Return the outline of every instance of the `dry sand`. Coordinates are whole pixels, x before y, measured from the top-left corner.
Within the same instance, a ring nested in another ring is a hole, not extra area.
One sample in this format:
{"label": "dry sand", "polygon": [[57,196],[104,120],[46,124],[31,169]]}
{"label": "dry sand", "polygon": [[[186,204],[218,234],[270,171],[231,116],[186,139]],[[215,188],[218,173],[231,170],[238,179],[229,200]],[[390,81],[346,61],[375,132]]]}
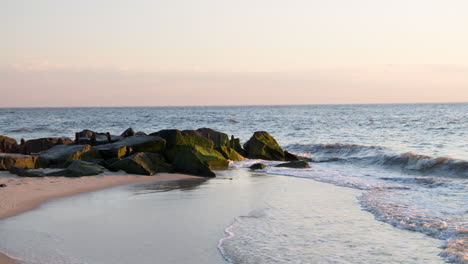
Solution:
{"label": "dry sand", "polygon": [[[160,180],[167,180],[187,178],[200,178],[198,177],[180,174],[160,174],[153,176],[130,175],[121,173],[109,173],[96,176],[90,176],[77,178],[55,177],[31,178],[15,176],[7,172],[0,172],[0,184],[7,184],[8,187],[0,188],[0,219],[11,217],[32,209],[36,208],[41,204],[52,199],[108,188],[116,186],[140,182],[144,182]],[[0,264],[11,264],[16,263],[14,260],[0,253]]]}

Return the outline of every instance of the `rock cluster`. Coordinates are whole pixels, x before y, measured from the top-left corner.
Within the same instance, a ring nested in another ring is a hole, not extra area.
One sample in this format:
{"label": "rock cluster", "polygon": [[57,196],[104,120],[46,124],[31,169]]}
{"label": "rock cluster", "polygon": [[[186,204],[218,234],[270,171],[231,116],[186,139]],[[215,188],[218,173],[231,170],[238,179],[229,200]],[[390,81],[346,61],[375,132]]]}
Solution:
{"label": "rock cluster", "polygon": [[[282,149],[273,137],[264,131],[255,132],[253,136],[242,146],[239,139],[209,128],[201,128],[197,130],[179,130],[175,129],[163,130],[147,135],[129,128],[118,136],[107,133],[99,133],[89,130],[77,131],[75,141],[68,138],[45,138],[22,141],[20,145],[13,139],[0,135],[0,170],[8,170],[21,176],[35,177],[50,176],[63,176],[76,177],[101,174],[105,168],[114,171],[123,171],[134,174],[151,175],[163,172],[177,172],[206,177],[215,177],[213,170],[228,169],[229,160],[238,161],[246,158],[283,161],[294,161],[291,165],[299,167],[306,167],[307,162],[300,162],[298,157]],[[37,168],[55,168],[56,170],[47,173]]]}

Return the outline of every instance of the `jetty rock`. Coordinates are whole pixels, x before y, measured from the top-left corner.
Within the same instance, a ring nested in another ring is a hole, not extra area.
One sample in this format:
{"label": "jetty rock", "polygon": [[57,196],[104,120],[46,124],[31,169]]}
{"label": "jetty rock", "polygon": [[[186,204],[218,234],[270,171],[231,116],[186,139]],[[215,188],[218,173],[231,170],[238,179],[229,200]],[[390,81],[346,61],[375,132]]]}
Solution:
{"label": "jetty rock", "polygon": [[126,129],[120,136],[123,137],[127,137],[136,136],[137,134],[137,132],[131,128]]}
{"label": "jetty rock", "polygon": [[57,145],[68,145],[73,144],[73,140],[67,137],[52,137],[50,138],[42,138],[27,140],[24,147],[23,151],[26,153],[38,153],[52,148]]}
{"label": "jetty rock", "polygon": [[[227,159],[235,161],[239,161],[245,159],[241,154],[234,149],[235,142],[231,142],[228,135],[224,133],[208,128],[202,128],[195,130],[202,136],[213,141],[215,150],[219,152]],[[235,141],[234,137],[231,138]],[[239,142],[241,141],[236,141]]]}
{"label": "jetty rock", "polygon": [[252,170],[261,170],[267,168],[268,166],[264,164],[260,163],[256,163],[252,165],[249,168]]}
{"label": "jetty rock", "polygon": [[271,135],[264,131],[258,131],[244,144],[244,148],[247,153],[247,157],[253,159],[275,160],[284,161],[285,157],[284,151],[277,142]]}
{"label": "jetty rock", "polygon": [[16,140],[12,138],[5,136],[0,136],[0,152],[5,153],[18,153],[20,150],[19,146]]}
{"label": "jetty rock", "polygon": [[21,168],[32,169],[44,167],[46,165],[46,161],[44,160],[40,157],[36,155],[27,155],[7,153],[0,153],[0,170],[8,170],[8,171],[14,166]]}
{"label": "jetty rock", "polygon": [[174,172],[172,165],[167,163],[165,159],[162,155],[154,153],[145,153],[141,152],[132,155],[123,159],[113,162],[109,167],[110,170],[115,171],[124,171],[128,173],[147,175],[153,175],[157,173],[170,173]]}
{"label": "jetty rock", "polygon": [[104,144],[112,143],[125,139],[123,138],[125,137],[121,136],[112,135],[109,133],[96,132],[91,130],[86,129],[79,132],[75,133],[76,138],[75,139],[75,143],[78,144],[99,145]]}
{"label": "jetty rock", "polygon": [[116,158],[120,159],[135,153],[140,152],[156,153],[161,154],[165,151],[166,147],[166,140],[158,136],[131,136],[119,141],[113,143],[100,145],[93,147],[93,151],[96,152],[97,151],[102,158],[107,159]]}
{"label": "jetty rock", "polygon": [[74,177],[91,176],[98,175],[104,172],[104,167],[101,166],[96,164],[80,160],[74,160],[69,163],[69,164],[65,169],[50,173],[46,173],[46,176],[55,176]]}
{"label": "jetty rock", "polygon": [[172,163],[176,171],[183,173],[200,176],[207,177],[214,177],[217,175],[211,170],[222,169],[227,169],[229,164],[228,160],[225,159],[220,153],[213,149],[197,145],[192,146],[183,146],[178,148],[174,155]]}
{"label": "jetty rock", "polygon": [[40,153],[39,152],[39,157],[47,161],[48,165],[54,167],[62,167],[66,162],[74,160],[80,160],[84,154],[91,151],[91,145],[57,145],[49,149]]}
{"label": "jetty rock", "polygon": [[293,162],[284,163],[276,165],[275,167],[280,167],[297,168],[310,168],[310,165],[305,161],[291,161]]}

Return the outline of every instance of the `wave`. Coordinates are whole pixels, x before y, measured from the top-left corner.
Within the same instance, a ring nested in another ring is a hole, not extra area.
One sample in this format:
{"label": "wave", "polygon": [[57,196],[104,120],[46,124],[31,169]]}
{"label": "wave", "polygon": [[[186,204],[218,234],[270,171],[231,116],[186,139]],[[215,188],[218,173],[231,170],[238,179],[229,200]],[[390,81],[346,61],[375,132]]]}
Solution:
{"label": "wave", "polygon": [[417,208],[413,205],[407,204],[405,199],[394,200],[396,196],[405,197],[399,193],[393,193],[387,189],[376,189],[363,193],[359,198],[360,202],[363,208],[375,215],[376,219],[387,223],[398,228],[419,232],[438,239],[445,240],[445,244],[442,246],[443,252],[439,254],[449,262],[454,263],[468,263],[468,222],[458,222],[430,210]]}
{"label": "wave", "polygon": [[300,154],[309,156],[313,162],[349,162],[357,164],[366,165],[381,166],[390,169],[399,169],[409,173],[432,174],[439,176],[444,176],[468,178],[468,161],[464,160],[447,157],[433,157],[410,152],[399,154],[391,153],[388,149],[378,146],[370,146],[351,144],[294,144],[287,147],[289,151]]}

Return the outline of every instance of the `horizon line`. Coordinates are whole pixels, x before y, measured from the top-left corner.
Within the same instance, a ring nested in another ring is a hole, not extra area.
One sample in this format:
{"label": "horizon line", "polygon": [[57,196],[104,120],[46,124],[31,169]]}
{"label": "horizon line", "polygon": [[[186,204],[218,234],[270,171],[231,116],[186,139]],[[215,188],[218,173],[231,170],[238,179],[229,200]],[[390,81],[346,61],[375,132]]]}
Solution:
{"label": "horizon line", "polygon": [[303,104],[253,104],[241,105],[243,104],[235,105],[236,104],[230,105],[157,105],[129,106],[16,106],[6,107],[0,106],[0,109],[19,109],[56,108],[168,108],[175,107],[173,108],[182,107],[245,107],[268,106],[329,106],[338,105],[336,106],[344,105],[342,106],[351,105],[408,105],[441,104],[467,104],[468,101],[459,101],[457,102],[411,102],[405,103],[401,102],[393,103],[325,103]]}

